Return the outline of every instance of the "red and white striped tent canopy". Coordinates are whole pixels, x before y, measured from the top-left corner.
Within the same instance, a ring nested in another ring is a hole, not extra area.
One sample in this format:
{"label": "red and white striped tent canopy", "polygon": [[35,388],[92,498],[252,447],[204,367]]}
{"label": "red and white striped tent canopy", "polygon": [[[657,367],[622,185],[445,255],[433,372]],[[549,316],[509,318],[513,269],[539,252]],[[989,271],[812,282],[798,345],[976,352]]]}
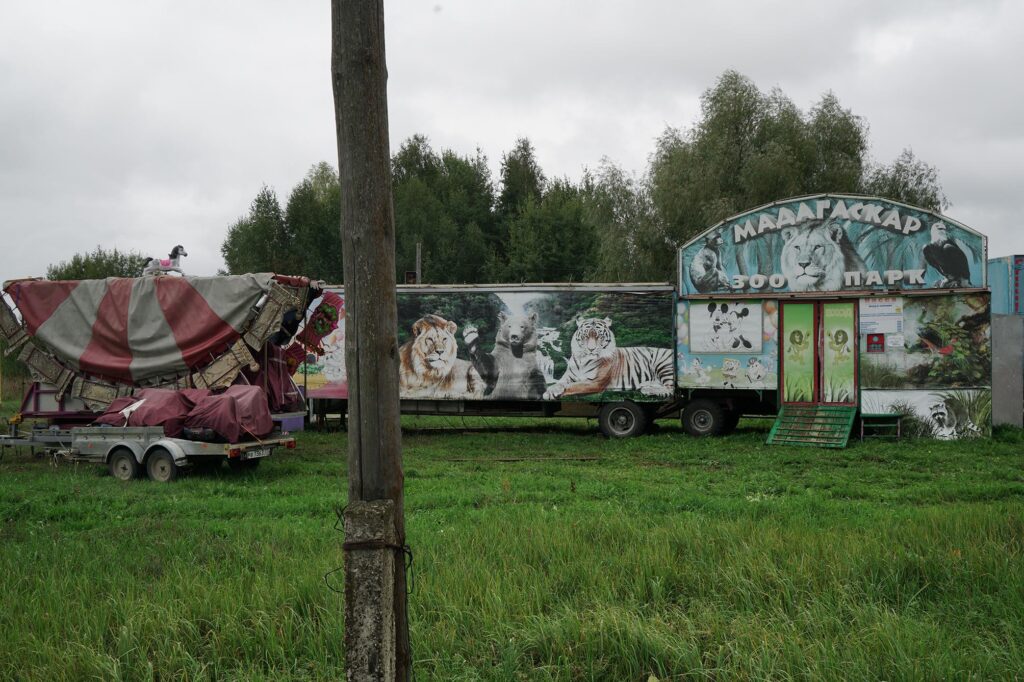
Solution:
{"label": "red and white striped tent canopy", "polygon": [[[59,281],[28,280],[8,282],[4,290],[20,312],[26,331],[71,369],[120,382],[134,383],[204,367],[242,335],[261,298],[269,291],[276,276],[267,272],[234,276],[110,278],[103,280]],[[287,278],[289,286],[297,286],[296,278]]]}

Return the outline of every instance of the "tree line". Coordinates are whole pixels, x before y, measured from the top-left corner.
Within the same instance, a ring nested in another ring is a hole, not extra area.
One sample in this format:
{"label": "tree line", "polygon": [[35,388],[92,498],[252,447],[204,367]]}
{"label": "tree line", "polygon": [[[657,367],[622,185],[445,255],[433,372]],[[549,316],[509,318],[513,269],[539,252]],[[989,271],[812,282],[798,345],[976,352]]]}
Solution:
{"label": "tree line", "polygon": [[[934,167],[917,159],[909,148],[887,165],[870,161],[868,124],[829,92],[804,112],[778,88],[762,92],[748,77],[728,70],[702,95],[700,117],[690,129],[667,128],[656,141],[644,174],[635,177],[607,157],[577,180],[548,177],[539,166],[533,144],[523,137],[502,158],[499,177],[494,181],[482,150],[466,156],[450,149],[435,150],[422,134],[407,139],[393,156],[392,169],[397,248],[396,281],[415,268],[416,243],[422,244],[422,272],[425,283],[460,283],[542,281],[673,281],[676,248],[710,226],[746,209],[787,197],[824,192],[875,194],[937,211],[949,206]],[[332,282],[342,282],[338,175],[328,163],[318,163],[290,193],[283,209],[273,189],[263,186],[246,214],[231,225],[221,248],[229,274],[260,270],[300,273]]]}
{"label": "tree line", "polygon": [[[522,138],[502,156],[498,178],[493,178],[485,155],[479,148],[470,154],[434,149],[425,136],[415,135],[404,141],[391,159],[396,236],[396,281],[404,282],[404,273],[415,269],[416,245],[421,243],[423,281],[430,283],[593,281],[674,281],[676,249],[711,225],[744,210],[787,197],[825,192],[874,194],[939,212],[949,206],[934,167],[918,159],[908,148],[888,164],[873,162],[869,155],[869,126],[829,91],[805,112],[778,88],[763,92],[748,77],[728,70],[702,95],[699,119],[688,129],[669,127],[657,138],[643,173],[635,176],[607,157],[576,180],[544,174],[530,139]],[[314,165],[282,203],[273,188],[262,186],[245,214],[229,226],[221,247],[226,274],[265,271],[304,275],[334,283],[342,282],[340,186],[337,171],[325,161]],[[144,256],[99,248],[48,268],[49,279],[140,275]]]}

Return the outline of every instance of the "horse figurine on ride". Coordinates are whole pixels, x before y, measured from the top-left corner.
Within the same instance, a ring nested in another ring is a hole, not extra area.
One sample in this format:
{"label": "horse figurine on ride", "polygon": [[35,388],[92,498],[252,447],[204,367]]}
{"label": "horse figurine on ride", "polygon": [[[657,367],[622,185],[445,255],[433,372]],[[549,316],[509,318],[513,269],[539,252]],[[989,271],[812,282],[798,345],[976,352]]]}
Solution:
{"label": "horse figurine on ride", "polygon": [[182,245],[176,245],[170,253],[168,259],[149,258],[146,263],[143,271],[143,275],[163,275],[172,272],[183,274],[180,264],[180,258],[188,255]]}

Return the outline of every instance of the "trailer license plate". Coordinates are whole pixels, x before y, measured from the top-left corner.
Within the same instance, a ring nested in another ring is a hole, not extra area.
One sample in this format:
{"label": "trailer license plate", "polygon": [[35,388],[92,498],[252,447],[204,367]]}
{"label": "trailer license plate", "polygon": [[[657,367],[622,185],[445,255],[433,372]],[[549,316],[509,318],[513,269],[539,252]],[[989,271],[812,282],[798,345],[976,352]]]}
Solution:
{"label": "trailer license plate", "polygon": [[271,453],[271,448],[267,447],[257,448],[248,450],[243,453],[242,459],[255,459],[269,456]]}

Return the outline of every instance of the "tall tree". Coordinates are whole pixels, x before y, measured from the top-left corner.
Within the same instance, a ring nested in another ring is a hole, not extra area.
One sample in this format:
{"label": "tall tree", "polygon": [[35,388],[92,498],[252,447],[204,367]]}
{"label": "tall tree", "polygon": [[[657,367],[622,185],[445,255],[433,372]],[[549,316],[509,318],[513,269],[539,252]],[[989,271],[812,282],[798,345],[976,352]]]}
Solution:
{"label": "tall tree", "polygon": [[51,265],[47,268],[47,280],[58,280],[102,279],[108,277],[141,277],[146,262],[149,258],[133,251],[122,252],[115,248],[106,250],[97,245],[94,251],[74,255],[71,259]]}
{"label": "tall tree", "polygon": [[657,225],[647,183],[630,176],[621,167],[605,158],[596,170],[585,175],[582,190],[582,197],[585,222],[593,226],[595,251],[591,279],[606,282],[633,282],[657,279],[660,273],[658,259],[651,257],[673,248],[665,240],[662,232]]}
{"label": "tall tree", "polygon": [[509,224],[508,256],[502,280],[516,282],[525,281],[534,282],[584,281],[594,269],[594,258],[596,251],[596,240],[593,225],[586,220],[580,190],[566,179],[553,181],[540,200],[527,198]]}
{"label": "tall tree", "polygon": [[295,235],[292,243],[288,246],[293,264],[291,272],[304,275],[331,283],[341,283],[343,279],[343,264],[341,238],[339,227],[341,219],[340,186],[337,171],[327,162],[320,162],[312,167],[302,181],[294,187],[288,199],[284,214],[288,234]]}
{"label": "tall tree", "polygon": [[495,220],[493,210],[494,194],[486,159],[478,150],[475,157],[462,157],[447,149],[440,154],[434,151],[425,137],[417,135],[408,139],[394,156],[392,162],[396,228],[396,265],[399,275],[414,268],[417,242],[423,245],[422,265],[424,280],[431,283],[479,282],[483,280],[482,266],[487,256],[487,238],[494,232]]}
{"label": "tall tree", "polygon": [[877,165],[870,168],[865,183],[865,192],[939,212],[946,210],[950,204],[941,187],[937,168],[916,158],[911,149],[904,149],[891,165]]}
{"label": "tall tree", "polygon": [[497,201],[497,212],[500,218],[508,218],[516,214],[527,201],[538,201],[543,193],[546,179],[536,159],[534,148],[528,138],[518,138],[512,150],[503,156],[500,181],[501,188]]}
{"label": "tall tree", "polygon": [[[664,239],[651,241],[651,248],[658,250],[660,244],[681,245],[715,223],[748,208],[798,194],[825,192],[859,192],[863,189],[868,143],[866,122],[841,105],[833,93],[825,93],[806,115],[779,89],[764,93],[748,78],[734,71],[726,71],[701,98],[701,117],[687,133],[669,127],[657,141],[646,179],[656,222]],[[670,278],[674,269],[673,248],[664,248],[662,254],[652,253],[649,275],[658,279]]]}
{"label": "tall tree", "polygon": [[517,139],[512,150],[503,155],[499,181],[500,187],[495,208],[496,228],[490,236],[488,247],[490,251],[486,268],[487,278],[493,281],[499,281],[509,267],[515,267],[510,261],[508,248],[512,224],[527,205],[539,203],[545,189],[546,179],[536,159],[535,151],[530,141],[526,137]]}
{"label": "tall tree", "polygon": [[837,98],[832,92],[827,92],[811,110],[808,125],[811,141],[812,162],[810,175],[807,179],[806,191],[815,192],[855,192],[861,189],[868,145],[868,131],[866,123],[848,109],[842,107]]}
{"label": "tall tree", "polygon": [[230,274],[264,271],[285,273],[296,272],[299,265],[294,249],[294,233],[288,226],[274,190],[264,185],[251,204],[249,214],[237,220],[229,229],[220,249]]}

